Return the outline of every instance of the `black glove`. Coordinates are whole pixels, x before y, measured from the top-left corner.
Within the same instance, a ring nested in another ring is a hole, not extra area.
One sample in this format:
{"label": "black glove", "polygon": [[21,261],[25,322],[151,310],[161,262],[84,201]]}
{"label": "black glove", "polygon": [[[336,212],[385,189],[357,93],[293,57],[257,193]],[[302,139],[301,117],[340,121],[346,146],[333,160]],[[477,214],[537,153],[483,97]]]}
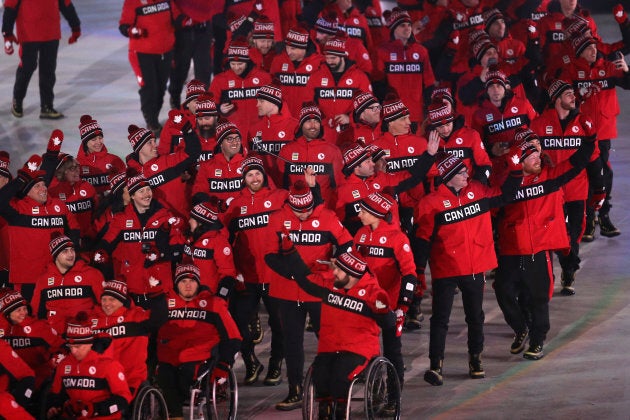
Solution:
{"label": "black glove", "polygon": [[275,272],[284,277],[289,279],[304,278],[311,273],[309,269],[300,256],[298,252],[292,252],[290,253],[270,253],[265,256],[265,260],[268,266]]}

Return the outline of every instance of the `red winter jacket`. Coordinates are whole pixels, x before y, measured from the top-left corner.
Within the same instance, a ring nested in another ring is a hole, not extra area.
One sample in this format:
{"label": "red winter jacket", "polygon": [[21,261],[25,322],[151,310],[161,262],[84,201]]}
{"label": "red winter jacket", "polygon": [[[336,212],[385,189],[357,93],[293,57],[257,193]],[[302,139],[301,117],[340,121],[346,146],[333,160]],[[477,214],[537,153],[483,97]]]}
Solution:
{"label": "red winter jacket", "polygon": [[0,416],[7,419],[36,420],[33,416],[16,402],[11,393],[4,391],[0,392]]}
{"label": "red winter jacket", "polygon": [[182,13],[172,0],[125,0],[122,9],[122,13],[119,22],[122,31],[124,29],[134,27],[146,30],[147,35],[137,38],[133,37],[129,37],[129,51],[150,54],[163,54],[173,49],[175,40],[175,29],[174,22]]}
{"label": "red winter jacket", "polygon": [[94,306],[98,305],[102,290],[104,279],[100,271],[90,266],[82,260],[78,259],[73,266],[65,274],[61,274],[56,265],[52,261],[48,264],[46,272],[38,276],[32,300],[32,308],[39,319],[47,319],[51,326],[57,331],[65,331],[67,319],[73,317],[80,311],[91,312]]}
{"label": "red winter jacket", "polygon": [[116,155],[109,153],[104,145],[100,152],[86,153],[82,145],[80,145],[76,158],[81,166],[81,179],[91,184],[99,194],[109,190],[109,173],[117,174],[125,171],[126,166],[122,159]]}
{"label": "red winter jacket", "polygon": [[[283,146],[293,141],[295,132],[298,127],[298,120],[290,115],[287,111],[272,115],[268,117],[260,117],[257,122],[251,125],[249,130],[248,139],[248,149],[254,152],[258,152],[264,163],[267,174],[271,177],[276,185],[283,185],[278,167],[280,163],[279,159],[273,155],[278,155]],[[254,138],[261,142],[254,144]],[[285,103],[283,110],[288,106]]]}
{"label": "red winter jacket", "polygon": [[[173,291],[168,293],[168,320],[160,329],[158,333],[158,360],[162,363],[166,363],[176,366],[189,362],[201,362],[209,359],[213,348],[219,345],[220,360],[232,362],[234,353],[238,350],[241,340],[238,329],[228,310],[226,301],[205,291],[201,292],[190,301],[185,301]],[[222,348],[229,347],[236,350],[230,356],[228,351],[223,351]]]}
{"label": "red winter jacket", "polygon": [[492,104],[486,97],[477,109],[473,116],[471,126],[474,129],[478,132],[485,146],[489,148],[495,143],[504,142],[512,144],[514,139],[515,130],[520,127],[529,127],[537,115],[531,104],[528,100],[519,98],[509,93],[504,99],[502,107],[499,108]]}
{"label": "red winter jacket", "polygon": [[[305,221],[301,221],[286,204],[282,209],[270,216],[269,228],[273,235],[268,238],[275,246],[272,252],[279,252],[280,235],[285,229],[289,231],[290,238],[304,262],[308,265],[311,271],[328,271],[328,266],[318,263],[317,260],[329,261],[333,254],[333,246],[337,250],[343,252],[352,245],[352,237],[332,211],[319,204]],[[270,296],[281,299],[300,302],[320,301],[320,299],[305,292],[292,280],[287,279],[268,269],[268,275],[271,279],[269,292]]]}
{"label": "red winter jacket", "polygon": [[210,160],[200,163],[198,172],[193,186],[192,195],[194,196],[199,193],[211,195],[228,202],[238,194],[242,187],[242,182],[243,178],[241,170],[241,164],[244,158],[243,154],[237,153],[228,161],[223,153],[219,152],[213,156]]}
{"label": "red winter jacket", "polygon": [[81,247],[85,247],[90,245],[90,241],[94,239],[96,234],[92,220],[94,210],[97,206],[97,197],[95,188],[89,183],[81,180],[73,185],[66,181],[59,181],[54,177],[48,189],[48,193],[50,197],[58,199],[64,202],[79,224],[81,241],[82,239]]}
{"label": "red winter jacket", "polygon": [[[73,29],[80,29],[80,22],[71,0],[4,0],[4,6],[5,10],[2,31],[8,33],[12,33],[14,22],[16,25],[16,35],[20,43],[53,41],[61,39],[60,16],[60,12],[63,13],[69,25]],[[10,10],[15,11],[16,15],[13,19],[6,20]]]}
{"label": "red winter jacket", "polygon": [[299,179],[303,179],[305,169],[310,166],[317,174],[317,181],[321,189],[321,194],[326,206],[331,209],[335,209],[336,195],[335,190],[342,180],[342,174],[343,160],[340,149],[335,145],[321,138],[309,141],[303,136],[281,148],[280,155],[285,161],[279,164],[279,169],[283,180],[282,185],[287,189]]}
{"label": "red winter jacket", "polygon": [[[107,352],[101,355],[92,349],[83,360],[79,361],[70,355],[63,360],[57,368],[50,393],[60,395],[63,391],[67,394],[71,402],[91,403],[99,415],[95,417],[89,417],[78,415],[77,419],[97,418],[106,420],[123,418],[120,410],[127,407],[121,407],[120,403],[123,401],[129,404],[132,398],[122,365]],[[119,410],[112,413],[111,410]]]}
{"label": "red winter jacket", "polygon": [[[2,372],[0,375],[0,391],[8,391],[12,381],[20,381],[30,377],[34,377],[34,373],[27,363],[23,360],[19,356],[6,341],[0,339],[0,365],[2,368]],[[12,388],[11,391],[15,391]]]}
{"label": "red winter jacket", "polygon": [[221,230],[209,230],[196,239],[189,238],[187,243],[184,247],[184,253],[191,258],[195,265],[199,268],[200,274],[201,285],[208,287],[212,294],[217,294],[219,281],[226,277],[231,277],[235,278],[237,274],[234,262],[234,256],[228,240],[228,234],[226,230],[222,228]]}

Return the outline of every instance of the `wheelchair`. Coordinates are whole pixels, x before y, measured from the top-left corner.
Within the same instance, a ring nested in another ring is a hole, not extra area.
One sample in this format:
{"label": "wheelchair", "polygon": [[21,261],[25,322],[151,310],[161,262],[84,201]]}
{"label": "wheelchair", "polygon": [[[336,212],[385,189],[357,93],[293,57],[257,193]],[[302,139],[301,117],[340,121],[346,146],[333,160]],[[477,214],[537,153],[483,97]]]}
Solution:
{"label": "wheelchair", "polygon": [[[375,419],[400,419],[401,403],[401,390],[399,378],[393,365],[387,358],[379,356],[371,360],[367,367],[351,381],[348,393],[345,419],[350,419],[352,408],[352,402],[363,401],[364,417],[370,420]],[[311,365],[304,379],[303,392],[302,419],[307,420],[317,420],[319,413],[319,403],[316,399],[316,394],[312,377],[313,369]]]}
{"label": "wheelchair", "polygon": [[142,384],[130,406],[130,420],[168,420],[168,410],[165,399],[159,389],[151,385],[147,382]]}
{"label": "wheelchair", "polygon": [[184,409],[185,418],[192,420],[231,420],[236,419],[238,400],[238,389],[236,375],[231,368],[227,377],[224,382],[217,381],[211,382],[211,374],[216,362],[212,359],[201,368],[197,378],[191,387],[190,401],[188,407],[188,415],[186,415],[186,406]]}

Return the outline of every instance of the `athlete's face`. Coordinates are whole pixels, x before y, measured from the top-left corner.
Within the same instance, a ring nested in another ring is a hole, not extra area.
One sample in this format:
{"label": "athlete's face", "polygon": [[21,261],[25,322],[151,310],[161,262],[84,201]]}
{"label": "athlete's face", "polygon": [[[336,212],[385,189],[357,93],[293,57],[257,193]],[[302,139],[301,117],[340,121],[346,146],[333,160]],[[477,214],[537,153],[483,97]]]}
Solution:
{"label": "athlete's face", "polygon": [[293,47],[294,46],[287,45],[285,48],[286,52],[288,56],[291,61],[302,61],[304,58],[306,54],[306,49]]}
{"label": "athlete's face", "polygon": [[441,138],[446,138],[451,135],[451,134],[453,130],[453,122],[450,122],[436,127],[436,130],[438,134]]}
{"label": "athlete's face", "polygon": [[361,206],[359,211],[358,216],[361,222],[364,226],[373,226],[381,220],[375,216],[367,211]]}
{"label": "athlete's face", "polygon": [[101,307],[103,311],[107,316],[111,315],[123,306],[122,302],[112,296],[106,295],[101,296]]}
{"label": "athlete's face", "polygon": [[253,192],[257,192],[263,187],[264,183],[264,175],[260,170],[254,169],[249,171],[248,171],[245,177],[244,181],[246,186]]}
{"label": "athlete's face", "polygon": [[87,141],[87,148],[89,153],[92,153],[99,152],[103,149],[104,143],[103,136],[99,135]]}
{"label": "athlete's face", "polygon": [[590,44],[584,49],[580,55],[580,57],[584,58],[588,63],[595,63],[597,59],[597,48],[595,44]]}
{"label": "athlete's face", "polygon": [[239,76],[244,73],[247,66],[247,62],[237,61],[230,61],[229,65],[231,70],[238,76]]}
{"label": "athlete's face", "polygon": [[150,206],[152,199],[152,191],[150,186],[146,186],[141,188],[134,192],[130,197],[135,206],[138,211],[143,212],[147,210]]}
{"label": "athlete's face", "polygon": [[12,324],[17,325],[23,322],[26,317],[28,314],[28,310],[26,306],[20,306],[20,307],[16,309],[11,312],[9,317]]}
{"label": "athlete's face", "polygon": [[468,185],[468,172],[467,168],[463,168],[454,176],[448,181],[446,185],[458,191],[464,188]]}
{"label": "athlete's face", "polygon": [[362,177],[368,177],[374,175],[375,171],[375,164],[371,158],[367,158],[356,167],[355,166],[354,172],[357,176]]}
{"label": "athlete's face", "polygon": [[560,105],[562,109],[569,111],[576,109],[576,100],[575,96],[574,91],[573,89],[568,89],[562,93],[559,99],[560,101]]}
{"label": "athlete's face", "polygon": [[302,126],[302,132],[306,139],[310,140],[317,139],[319,136],[321,128],[321,123],[317,118],[312,118],[305,121]]}
{"label": "athlete's face", "polygon": [[539,152],[534,152],[526,157],[522,164],[523,164],[523,171],[525,175],[533,175],[541,173],[541,161]]}
{"label": "athlete's face", "polygon": [[493,104],[498,104],[501,102],[505,95],[505,87],[502,85],[498,83],[492,83],[487,89],[487,93],[490,100]]}
{"label": "athlete's face", "polygon": [[40,181],[35,184],[29,191],[27,194],[28,197],[41,204],[45,203],[47,199],[47,188],[44,182]]}
{"label": "athlete's face", "polygon": [[278,114],[278,109],[277,105],[276,105],[271,102],[267,101],[268,100],[258,98],[256,107],[257,105],[258,116],[262,117],[263,116],[268,116],[276,114]]}
{"label": "athlete's face", "polygon": [[407,22],[402,22],[404,23],[399,24],[394,30],[393,34],[395,39],[405,41],[409,39],[411,35],[412,31],[412,27],[411,23]]}
{"label": "athlete's face", "polygon": [[405,116],[389,122],[388,127],[389,132],[393,135],[401,135],[409,133],[410,129],[411,123],[409,115]]}
{"label": "athlete's face", "polygon": [[262,55],[266,55],[271,49],[273,45],[273,40],[269,39],[254,39],[253,42],[256,49],[259,50]]}
{"label": "athlete's face", "polygon": [[301,221],[304,221],[308,219],[313,212],[313,209],[310,209],[310,210],[303,212],[292,210],[292,211],[297,218]]}
{"label": "athlete's face", "polygon": [[82,361],[89,353],[92,348],[92,344],[69,344],[68,346],[70,349],[71,354],[74,356],[77,361]]}
{"label": "athlete's face", "polygon": [[60,270],[60,271],[64,272],[70,269],[74,264],[76,260],[76,253],[74,247],[66,247],[58,254],[55,261],[57,266]]}
{"label": "athlete's face", "polygon": [[199,288],[199,283],[195,279],[189,278],[184,278],[177,283],[177,291],[180,296],[185,300],[192,300],[197,293]]}
{"label": "athlete's face", "polygon": [[488,29],[488,34],[489,34],[491,38],[500,40],[504,38],[506,29],[505,19],[497,19],[492,23]]}
{"label": "athlete's face", "polygon": [[155,138],[151,137],[141,148],[138,153],[140,157],[142,162],[145,162],[152,159],[156,158],[158,155],[157,148],[157,144]]}

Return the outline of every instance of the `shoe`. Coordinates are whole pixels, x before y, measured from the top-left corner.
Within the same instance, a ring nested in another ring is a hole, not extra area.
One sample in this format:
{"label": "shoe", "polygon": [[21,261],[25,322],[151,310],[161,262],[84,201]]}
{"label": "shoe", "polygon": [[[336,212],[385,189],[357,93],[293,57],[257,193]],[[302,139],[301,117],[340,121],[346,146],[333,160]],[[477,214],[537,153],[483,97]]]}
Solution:
{"label": "shoe", "polygon": [[253,353],[246,359],[245,357],[244,359],[246,371],[246,375],[244,381],[244,385],[251,385],[257,382],[259,376],[262,372],[264,370],[264,366],[260,362]]}
{"label": "shoe", "polygon": [[424,378],[425,381],[434,386],[439,386],[443,385],[442,366],[443,362],[441,359],[436,361],[432,361],[431,364],[430,369],[425,371]]}
{"label": "shoe", "polygon": [[585,231],[582,237],[582,242],[590,242],[594,241],[595,237],[595,219],[593,218],[587,217]]}
{"label": "shoe", "polygon": [[250,321],[249,325],[249,329],[252,341],[255,345],[261,343],[264,337],[264,332],[262,328],[259,316],[257,315]]}
{"label": "shoe", "polygon": [[485,378],[485,372],[481,361],[480,354],[469,354],[469,376],[473,379],[478,379]]}
{"label": "shoe", "polygon": [[300,408],[302,405],[302,389],[301,385],[289,385],[289,392],[286,398],[282,401],[276,404],[275,409],[283,411],[289,411]]}
{"label": "shoe", "polygon": [[274,386],[279,385],[282,381],[281,366],[282,368],[282,359],[278,360],[270,359],[266,376],[263,382],[265,386]]}
{"label": "shoe", "polygon": [[524,350],[525,346],[525,342],[528,336],[528,331],[527,329],[523,331],[523,332],[515,334],[515,336],[512,344],[510,349],[510,353],[514,354],[518,354]]}
{"label": "shoe", "polygon": [[560,292],[562,296],[570,296],[575,295],[575,289],[571,286],[574,282],[575,278],[575,271],[569,270],[562,270],[561,277],[561,282],[562,288]]}
{"label": "shoe", "polygon": [[405,315],[405,320],[403,326],[404,330],[412,331],[421,329],[422,325],[420,321],[415,317],[411,316],[408,314]]}
{"label": "shoe", "polygon": [[544,357],[543,349],[543,345],[541,344],[530,344],[529,348],[525,352],[523,355],[524,358],[531,360],[538,360]]}
{"label": "shoe", "polygon": [[17,118],[22,118],[23,116],[23,109],[22,102],[15,99],[13,99],[11,109],[11,114]]}
{"label": "shoe", "polygon": [[397,402],[395,401],[390,401],[380,410],[379,415],[379,417],[392,418],[397,414]]}
{"label": "shoe", "polygon": [[328,401],[321,401],[319,402],[318,413],[318,420],[332,420],[333,418],[333,406],[332,402]]}
{"label": "shoe", "polygon": [[45,106],[41,108],[39,119],[50,119],[54,120],[64,118],[64,115],[56,110],[51,106]]}
{"label": "shoe", "polygon": [[599,216],[600,234],[607,237],[614,237],[620,235],[620,230],[615,227],[612,223],[608,214]]}

